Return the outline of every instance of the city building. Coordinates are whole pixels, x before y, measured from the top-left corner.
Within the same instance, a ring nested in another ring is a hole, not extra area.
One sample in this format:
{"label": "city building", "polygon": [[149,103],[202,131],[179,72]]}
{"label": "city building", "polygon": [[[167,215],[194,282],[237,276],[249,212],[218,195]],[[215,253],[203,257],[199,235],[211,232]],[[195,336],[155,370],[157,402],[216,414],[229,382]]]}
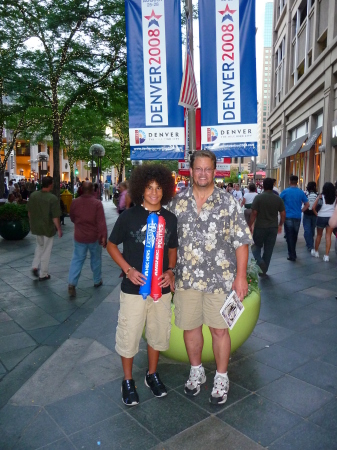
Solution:
{"label": "city building", "polygon": [[290,174],[298,175],[300,188],[304,189],[308,181],[316,181],[320,191],[325,181],[335,181],[337,177],[337,142],[335,132],[337,119],[337,0],[278,0],[274,3],[273,14],[273,45],[271,94],[270,113],[268,117],[269,141],[268,163],[269,173],[278,180],[281,189],[287,187]]}
{"label": "city building", "polygon": [[[14,148],[7,161],[5,176],[7,180],[15,179],[17,181],[19,176],[24,178],[37,180],[47,175],[53,175],[53,150],[51,141],[45,141],[37,144],[33,144],[28,140],[17,138]],[[77,161],[74,168],[75,174],[79,180],[83,180],[87,178],[91,180],[91,163],[89,153],[88,154],[88,161]],[[69,161],[65,150],[60,149],[60,181],[69,182],[71,178]],[[112,167],[103,173],[101,179],[106,179],[110,180],[114,183],[118,183],[118,173],[116,168]],[[1,159],[3,159],[6,149],[7,143],[11,141],[12,135],[10,130],[4,130],[3,139],[3,146],[0,152]],[[96,173],[94,164],[94,177]],[[125,176],[125,169],[123,173],[123,179]]]}
{"label": "city building", "polygon": [[269,116],[270,108],[270,97],[271,75],[272,58],[273,12],[273,2],[266,2],[265,8],[263,38],[262,74],[260,90],[261,94],[258,103],[258,154],[257,161],[261,164],[267,164],[268,154],[268,138],[267,117]]}

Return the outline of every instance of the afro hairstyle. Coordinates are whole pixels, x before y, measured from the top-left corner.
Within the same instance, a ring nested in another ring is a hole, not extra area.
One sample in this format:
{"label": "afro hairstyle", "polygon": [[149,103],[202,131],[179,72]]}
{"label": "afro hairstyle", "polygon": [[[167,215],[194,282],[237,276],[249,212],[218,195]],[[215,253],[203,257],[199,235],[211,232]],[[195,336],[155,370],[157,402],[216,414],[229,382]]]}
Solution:
{"label": "afro hairstyle", "polygon": [[147,186],[154,181],[162,188],[163,194],[161,201],[161,205],[165,205],[174,197],[175,182],[171,172],[168,168],[163,165],[157,164],[145,164],[134,169],[129,180],[129,194],[134,204],[139,205],[143,203],[143,195]]}

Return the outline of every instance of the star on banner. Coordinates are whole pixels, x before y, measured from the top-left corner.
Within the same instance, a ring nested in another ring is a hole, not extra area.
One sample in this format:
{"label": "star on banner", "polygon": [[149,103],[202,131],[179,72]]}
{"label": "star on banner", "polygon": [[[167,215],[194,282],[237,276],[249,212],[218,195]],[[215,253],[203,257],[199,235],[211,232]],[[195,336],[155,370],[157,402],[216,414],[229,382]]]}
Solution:
{"label": "star on banner", "polygon": [[227,15],[233,15],[236,11],[237,10],[232,10],[230,9],[228,4],[227,3],[225,10],[221,11],[218,12],[222,15],[223,15],[227,13]]}
{"label": "star on banner", "polygon": [[143,16],[148,20],[150,20],[152,18],[159,20],[162,16],[160,15],[156,15],[154,10],[153,9],[150,16]]}

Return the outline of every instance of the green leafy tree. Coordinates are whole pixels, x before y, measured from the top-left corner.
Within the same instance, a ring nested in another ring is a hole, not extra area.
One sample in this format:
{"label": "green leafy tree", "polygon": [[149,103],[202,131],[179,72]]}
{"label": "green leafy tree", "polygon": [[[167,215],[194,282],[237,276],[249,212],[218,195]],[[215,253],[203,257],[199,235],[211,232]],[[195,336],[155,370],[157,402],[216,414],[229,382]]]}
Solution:
{"label": "green leafy tree", "polygon": [[225,182],[227,183],[231,182],[234,183],[238,183],[239,179],[238,178],[238,171],[233,169],[231,169],[230,172],[230,177],[225,177]]}
{"label": "green leafy tree", "polygon": [[53,142],[54,192],[59,195],[60,185],[60,153],[61,133],[67,117],[73,107],[84,102],[93,92],[99,93],[112,86],[126,69],[124,1],[119,0],[45,0],[2,0],[0,7],[0,28],[2,19],[6,17],[13,21],[17,31],[32,39],[19,49],[18,57],[19,63],[12,78],[11,91],[16,93],[16,101],[20,103],[35,102],[36,107],[44,110],[46,121],[49,117],[51,124],[51,133]]}
{"label": "green leafy tree", "polygon": [[106,120],[104,115],[100,109],[94,108],[89,104],[85,106],[75,105],[66,118],[60,137],[61,145],[66,153],[70,169],[72,190],[73,192],[74,176],[74,167],[76,162],[80,160],[85,161],[89,161],[89,149],[92,144],[98,140],[101,141],[105,136],[106,124]]}

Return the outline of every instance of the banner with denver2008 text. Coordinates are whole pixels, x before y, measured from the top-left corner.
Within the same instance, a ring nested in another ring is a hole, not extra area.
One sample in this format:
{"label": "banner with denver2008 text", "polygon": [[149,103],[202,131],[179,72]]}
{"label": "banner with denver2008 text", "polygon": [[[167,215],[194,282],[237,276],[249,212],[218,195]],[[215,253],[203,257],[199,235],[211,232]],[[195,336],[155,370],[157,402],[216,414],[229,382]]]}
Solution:
{"label": "banner with denver2008 text", "polygon": [[132,160],[153,159],[184,159],[184,125],[183,108],[178,105],[182,75],[182,56],[180,0],[126,0],[127,59],[128,79],[130,151]]}
{"label": "banner with denver2008 text", "polygon": [[200,79],[201,89],[201,121],[202,147],[214,151],[218,157],[257,156],[257,103],[256,78],[255,25],[255,0],[199,0],[200,67],[201,75]]}

